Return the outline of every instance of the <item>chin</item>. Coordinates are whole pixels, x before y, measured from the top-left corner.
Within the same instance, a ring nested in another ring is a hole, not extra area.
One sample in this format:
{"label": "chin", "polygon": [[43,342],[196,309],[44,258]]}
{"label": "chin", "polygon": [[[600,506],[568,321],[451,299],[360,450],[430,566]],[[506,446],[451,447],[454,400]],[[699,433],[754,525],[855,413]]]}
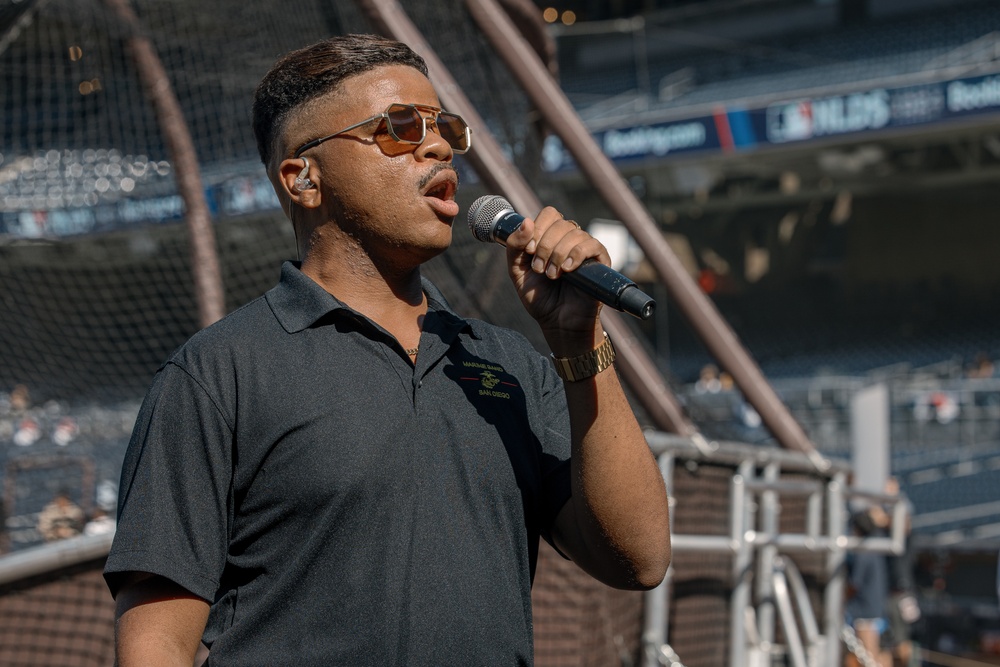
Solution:
{"label": "chin", "polygon": [[445,252],[450,247],[452,240],[451,230],[449,227],[446,234],[436,234],[431,237],[426,237],[419,242],[415,242],[412,247],[413,252],[417,255],[419,263],[422,264]]}

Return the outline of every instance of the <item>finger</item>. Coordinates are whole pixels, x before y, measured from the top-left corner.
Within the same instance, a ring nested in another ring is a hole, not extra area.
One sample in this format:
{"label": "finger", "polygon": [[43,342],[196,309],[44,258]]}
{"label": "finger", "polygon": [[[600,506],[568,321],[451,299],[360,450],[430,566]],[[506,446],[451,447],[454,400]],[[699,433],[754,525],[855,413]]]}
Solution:
{"label": "finger", "polygon": [[575,270],[586,260],[593,259],[603,263],[608,263],[606,250],[599,241],[585,232],[569,233],[562,238],[553,250],[545,269],[547,277],[555,278],[563,273]]}
{"label": "finger", "polygon": [[543,260],[547,260],[549,254],[562,235],[573,229],[579,229],[579,225],[574,222],[565,219],[560,212],[552,207],[544,207],[535,218],[535,232],[534,237],[538,246],[534,251],[536,254],[541,253]]}
{"label": "finger", "polygon": [[578,223],[560,218],[551,220],[540,237],[531,268],[537,273],[545,273],[551,277],[557,277],[560,271],[574,268],[587,257],[597,257],[603,252],[603,246],[580,228]]}
{"label": "finger", "polygon": [[[532,231],[532,240],[525,245],[525,252],[532,253],[539,253],[539,244],[553,226],[565,221],[561,213],[551,206],[545,206],[533,220]],[[547,252],[543,260],[547,257]],[[522,222],[522,230],[524,225]]]}
{"label": "finger", "polygon": [[508,237],[505,243],[508,249],[530,253],[534,252],[536,244],[535,238],[536,230],[536,222],[530,218],[525,218],[517,230]]}
{"label": "finger", "polygon": [[561,272],[576,270],[585,260],[593,259],[601,263],[610,264],[610,258],[603,244],[596,238],[581,230],[578,234],[569,234],[555,247],[550,263],[558,265]]}

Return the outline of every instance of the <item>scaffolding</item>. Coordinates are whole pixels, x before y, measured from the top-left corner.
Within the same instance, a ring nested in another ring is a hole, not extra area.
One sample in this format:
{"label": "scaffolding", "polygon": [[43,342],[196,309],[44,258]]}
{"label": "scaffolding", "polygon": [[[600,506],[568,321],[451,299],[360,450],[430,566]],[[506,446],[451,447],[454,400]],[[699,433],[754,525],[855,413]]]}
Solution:
{"label": "scaffolding", "polygon": [[[667,487],[675,526],[683,519],[685,499],[676,474],[679,467],[704,464],[726,470],[727,503],[716,524],[728,526],[728,533],[674,532],[671,538],[674,561],[662,586],[647,594],[645,602],[644,665],[665,665],[663,646],[667,645],[683,658],[685,645],[693,645],[691,637],[669,635],[672,588],[682,574],[677,563],[687,555],[720,554],[728,560],[728,572],[720,574],[727,594],[728,654],[725,664],[735,667],[789,663],[792,667],[835,667],[841,664],[841,636],[843,627],[847,553],[866,551],[900,555],[905,547],[907,506],[903,498],[859,491],[848,484],[850,470],[847,464],[832,462],[827,471],[817,471],[809,457],[801,453],[736,443],[712,443],[651,432],[646,438],[657,455]],[[847,534],[849,512],[857,504],[880,504],[891,517],[886,536],[864,538]],[[811,592],[800,569],[810,570]]]}

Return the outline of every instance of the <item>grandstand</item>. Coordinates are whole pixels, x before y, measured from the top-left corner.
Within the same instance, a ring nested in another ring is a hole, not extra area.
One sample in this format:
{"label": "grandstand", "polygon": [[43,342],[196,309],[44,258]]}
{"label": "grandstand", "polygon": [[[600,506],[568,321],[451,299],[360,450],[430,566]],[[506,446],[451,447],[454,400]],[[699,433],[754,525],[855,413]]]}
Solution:
{"label": "grandstand", "polygon": [[[801,460],[786,461],[739,389],[701,392],[695,382],[712,359],[645,259],[627,269],[660,303],[655,320],[630,323],[707,442],[726,455],[672,442],[658,451],[673,467],[681,545],[700,529],[720,538],[732,528],[726,495],[760,450],[780,462],[745,476],[762,484],[786,475],[831,489],[844,482],[852,456],[851,401],[858,391],[879,384],[888,387],[889,464],[913,510],[912,524],[926,606],[924,644],[995,662],[979,641],[1000,629],[993,586],[971,586],[969,573],[993,578],[1000,535],[1000,379],[971,372],[975,360],[1000,358],[1000,263],[995,262],[995,180],[1000,174],[1000,6],[985,0],[756,0],[534,3],[577,12],[576,23],[549,25],[561,87],[688,269],[727,320],[832,468],[818,472]],[[162,360],[201,325],[174,158],[130,55],[128,28],[104,0],[25,0],[0,4],[0,345],[0,458],[5,526],[0,552],[44,554],[36,516],[61,489],[88,512],[113,505],[120,463],[145,386]],[[300,3],[293,13],[261,2],[132,1],[163,63],[194,143],[218,247],[226,312],[239,307],[275,283],[279,262],[293,254],[290,230],[259,164],[248,124],[247,99],[276,55],[332,33],[375,30],[356,3]],[[543,140],[538,115],[457,0],[406,2],[407,11],[538,194],[583,222],[614,217],[551,132]],[[643,653],[641,600],[588,588],[553,557],[560,578],[538,578],[538,664],[672,664]],[[730,664],[730,552],[677,551],[669,639],[686,666]],[[427,270],[460,311],[517,328],[542,349],[543,341],[510,298],[496,253],[458,233],[452,250]],[[74,595],[45,592],[74,576],[53,565],[54,574],[0,581],[0,597]],[[821,557],[795,555],[815,600],[829,594]],[[783,497],[782,531],[806,534],[806,500]],[[485,189],[479,174],[460,156],[463,210]],[[18,647],[28,656],[39,637],[19,631]],[[595,621],[564,601],[568,581],[578,605],[592,611]],[[106,665],[108,646],[99,642],[89,663]],[[772,623],[777,645],[789,646],[784,630]],[[746,496],[764,507],[764,490]],[[85,594],[93,596],[93,558]],[[829,515],[817,531],[835,531]],[[772,664],[794,664],[782,653]]]}

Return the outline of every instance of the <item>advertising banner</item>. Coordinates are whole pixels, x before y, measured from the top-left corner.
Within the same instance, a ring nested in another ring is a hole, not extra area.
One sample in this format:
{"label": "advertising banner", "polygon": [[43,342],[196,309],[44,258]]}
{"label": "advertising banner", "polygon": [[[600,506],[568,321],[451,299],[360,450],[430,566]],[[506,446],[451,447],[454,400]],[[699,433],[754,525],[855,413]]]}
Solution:
{"label": "advertising banner", "polygon": [[[720,106],[712,114],[645,125],[604,130],[593,135],[608,157],[618,162],[667,158],[702,151],[729,151],[750,150],[762,146],[789,145],[832,137],[948,121],[968,116],[1000,112],[1000,73],[900,87],[883,87],[836,95],[792,98],[760,107],[746,109],[734,106]],[[543,168],[550,173],[575,168],[571,157],[556,136],[547,138],[543,154]]]}

